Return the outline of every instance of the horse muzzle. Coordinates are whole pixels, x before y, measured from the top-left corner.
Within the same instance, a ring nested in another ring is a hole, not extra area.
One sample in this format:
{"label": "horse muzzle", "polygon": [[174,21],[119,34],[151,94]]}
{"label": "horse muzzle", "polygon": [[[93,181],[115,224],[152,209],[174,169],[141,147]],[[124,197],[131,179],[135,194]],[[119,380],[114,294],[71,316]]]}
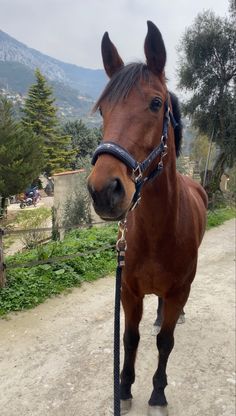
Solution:
{"label": "horse muzzle", "polygon": [[114,220],[118,220],[123,219],[127,211],[124,207],[124,202],[126,194],[124,187],[121,181],[118,177],[114,177],[116,178],[109,179],[103,186],[98,188],[93,184],[91,179],[88,180],[88,190],[92,199],[94,208],[96,212],[102,219],[110,221]]}

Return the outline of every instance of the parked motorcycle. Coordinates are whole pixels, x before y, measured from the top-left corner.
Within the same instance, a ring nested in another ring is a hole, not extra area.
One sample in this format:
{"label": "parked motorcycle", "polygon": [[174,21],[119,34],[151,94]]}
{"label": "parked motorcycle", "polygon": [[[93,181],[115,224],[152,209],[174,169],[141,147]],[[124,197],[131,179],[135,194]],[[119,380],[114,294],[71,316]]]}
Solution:
{"label": "parked motorcycle", "polygon": [[40,198],[40,195],[37,189],[38,188],[35,188],[31,190],[27,190],[24,194],[23,197],[20,202],[20,208],[22,209],[28,206],[34,205],[35,207]]}
{"label": "parked motorcycle", "polygon": [[20,208],[23,209],[28,206],[34,205],[33,204],[33,198],[29,197],[26,198],[20,202]]}

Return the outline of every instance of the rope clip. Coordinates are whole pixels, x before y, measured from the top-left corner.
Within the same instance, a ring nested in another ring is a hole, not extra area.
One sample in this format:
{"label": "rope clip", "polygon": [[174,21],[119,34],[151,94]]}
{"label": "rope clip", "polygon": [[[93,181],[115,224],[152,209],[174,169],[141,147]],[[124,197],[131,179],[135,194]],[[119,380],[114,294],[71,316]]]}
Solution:
{"label": "rope clip", "polygon": [[116,248],[118,252],[122,251],[126,251],[127,247],[127,245],[126,241],[125,236],[127,229],[126,225],[127,221],[126,219],[125,219],[118,222],[119,230],[121,234],[121,236],[118,240],[116,244]]}

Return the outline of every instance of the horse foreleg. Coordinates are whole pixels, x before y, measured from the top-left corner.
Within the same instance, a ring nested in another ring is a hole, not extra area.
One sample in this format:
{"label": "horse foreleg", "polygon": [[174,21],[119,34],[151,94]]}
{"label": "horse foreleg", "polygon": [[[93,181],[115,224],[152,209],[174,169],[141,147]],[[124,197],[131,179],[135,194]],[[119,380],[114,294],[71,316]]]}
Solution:
{"label": "horse foreleg", "polygon": [[123,369],[121,373],[120,395],[121,401],[121,414],[125,414],[130,410],[131,406],[131,402],[132,396],[131,391],[131,387],[135,380],[135,364],[136,354],[140,337],[139,330],[139,324],[142,316],[143,306],[143,298],[138,298],[132,295],[127,288],[123,287],[122,290],[122,303],[124,311],[125,319],[125,328],[123,340],[124,346],[124,362]]}
{"label": "horse foreleg", "polygon": [[162,314],[163,304],[163,300],[162,298],[158,296],[158,302],[157,313],[157,317],[153,325],[159,327],[160,329],[162,322]]}
{"label": "horse foreleg", "polygon": [[[163,304],[163,300],[162,298],[158,296],[158,300],[157,315],[156,319],[153,325],[154,327],[152,333],[153,335],[157,335],[157,334],[160,330],[162,323],[162,316]],[[185,313],[183,309],[182,310],[178,319],[177,324],[180,324],[185,323]]]}
{"label": "horse foreleg", "polygon": [[169,356],[174,346],[174,329],[185,304],[188,298],[190,288],[187,287],[179,293],[167,298],[163,299],[163,320],[160,332],[157,335],[156,342],[159,353],[158,367],[153,379],[153,390],[149,402],[149,416],[167,416],[168,414],[166,397],[164,391],[167,384],[167,380],[166,369]]}

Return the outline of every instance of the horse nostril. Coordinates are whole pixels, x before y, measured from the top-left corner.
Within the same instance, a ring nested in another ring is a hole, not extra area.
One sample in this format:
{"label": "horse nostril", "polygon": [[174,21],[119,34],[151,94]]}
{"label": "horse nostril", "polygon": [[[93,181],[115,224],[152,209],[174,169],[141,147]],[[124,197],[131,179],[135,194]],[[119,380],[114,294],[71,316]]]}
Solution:
{"label": "horse nostril", "polygon": [[110,183],[107,190],[110,198],[111,205],[113,206],[119,203],[124,196],[125,194],[124,188],[122,183],[120,179],[118,178],[114,178]]}
{"label": "horse nostril", "polygon": [[123,186],[119,178],[117,178],[112,180],[109,186],[111,190],[111,191],[117,194],[119,194],[123,192]]}

